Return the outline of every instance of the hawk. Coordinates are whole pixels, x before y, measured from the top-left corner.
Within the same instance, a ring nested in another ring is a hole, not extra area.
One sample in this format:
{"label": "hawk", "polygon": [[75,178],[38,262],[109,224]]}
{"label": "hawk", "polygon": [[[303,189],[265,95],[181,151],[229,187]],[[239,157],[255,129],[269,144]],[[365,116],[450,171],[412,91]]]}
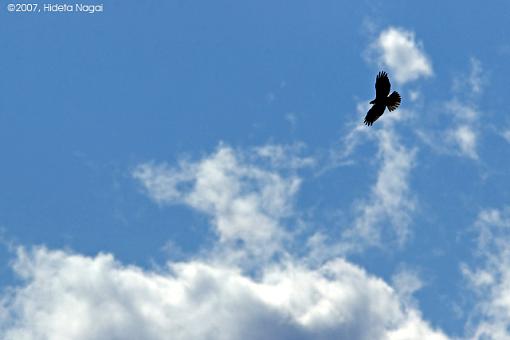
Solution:
{"label": "hawk", "polygon": [[374,105],[369,109],[363,123],[370,127],[384,112],[387,106],[390,112],[394,110],[399,106],[401,102],[401,98],[398,92],[394,91],[389,96],[391,85],[386,72],[382,71],[377,74],[375,86],[376,92],[376,98],[369,103]]}

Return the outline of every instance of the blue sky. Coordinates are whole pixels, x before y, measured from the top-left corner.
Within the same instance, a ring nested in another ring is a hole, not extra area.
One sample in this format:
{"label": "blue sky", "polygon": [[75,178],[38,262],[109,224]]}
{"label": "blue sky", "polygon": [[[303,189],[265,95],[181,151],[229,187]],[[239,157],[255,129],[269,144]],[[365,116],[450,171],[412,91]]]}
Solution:
{"label": "blue sky", "polygon": [[[510,266],[510,161],[510,121],[506,104],[510,50],[507,2],[457,1],[433,4],[404,1],[322,2],[187,2],[109,1],[100,13],[10,13],[4,1],[0,10],[0,152],[3,161],[0,169],[1,284],[0,333],[5,339],[166,339],[170,333],[174,339],[331,339],[510,339]],[[396,112],[386,112],[371,128],[361,125],[373,95],[375,75],[381,69],[388,71],[393,88],[402,94],[402,105]]]}

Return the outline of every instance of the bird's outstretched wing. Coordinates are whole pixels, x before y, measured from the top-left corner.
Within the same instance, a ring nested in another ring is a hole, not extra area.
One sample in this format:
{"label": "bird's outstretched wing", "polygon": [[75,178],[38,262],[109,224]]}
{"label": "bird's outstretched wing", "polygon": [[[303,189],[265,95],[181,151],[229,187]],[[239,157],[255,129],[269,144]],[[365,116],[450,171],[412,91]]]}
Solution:
{"label": "bird's outstretched wing", "polygon": [[380,99],[385,98],[389,95],[390,89],[391,87],[389,79],[386,72],[382,71],[380,72],[379,72],[376,78],[375,89],[376,87],[376,99]]}
{"label": "bird's outstretched wing", "polygon": [[395,110],[396,109],[397,109],[401,102],[401,98],[398,92],[395,91],[388,97],[387,102],[387,106],[390,112]]}
{"label": "bird's outstretched wing", "polygon": [[383,104],[374,104],[369,110],[364,120],[364,123],[369,126],[370,126],[383,114],[385,109],[385,105]]}

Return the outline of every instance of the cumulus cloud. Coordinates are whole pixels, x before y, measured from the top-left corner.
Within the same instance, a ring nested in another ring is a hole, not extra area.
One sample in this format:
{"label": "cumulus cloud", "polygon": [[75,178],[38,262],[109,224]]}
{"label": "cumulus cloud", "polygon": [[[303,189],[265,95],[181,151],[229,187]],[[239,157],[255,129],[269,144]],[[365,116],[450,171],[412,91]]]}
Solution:
{"label": "cumulus cloud", "polygon": [[414,32],[395,27],[389,27],[380,33],[376,40],[372,43],[369,49],[369,59],[372,60],[374,56],[377,63],[383,67],[387,67],[396,81],[402,84],[413,81],[421,77],[427,77],[433,75],[432,65],[425,53],[421,42],[415,40],[415,36]]}
{"label": "cumulus cloud", "polygon": [[422,319],[419,311],[403,303],[389,285],[343,259],[336,259],[314,269],[289,262],[284,265],[267,267],[257,280],[244,275],[236,268],[200,261],[169,263],[167,272],[151,272],[132,266],[122,265],[109,254],[100,254],[94,257],[40,248],[29,251],[20,248],[14,264],[15,271],[23,280],[23,284],[5,294],[2,303],[3,317],[0,322],[1,339],[124,339],[260,339],[390,339],[395,340],[448,339],[443,333],[434,329]]}
{"label": "cumulus cloud", "polygon": [[482,262],[478,265],[463,265],[462,270],[478,298],[473,319],[478,320],[472,327],[470,335],[472,339],[510,339],[510,333],[510,208],[500,209],[488,209],[481,211],[475,224],[478,235],[478,247],[477,252]]}

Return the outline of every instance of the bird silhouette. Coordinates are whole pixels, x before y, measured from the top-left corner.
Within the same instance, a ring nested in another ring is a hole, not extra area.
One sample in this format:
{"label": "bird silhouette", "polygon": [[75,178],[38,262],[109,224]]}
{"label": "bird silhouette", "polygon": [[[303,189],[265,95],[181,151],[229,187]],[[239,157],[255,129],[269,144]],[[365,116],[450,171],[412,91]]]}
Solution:
{"label": "bird silhouette", "polygon": [[382,71],[377,74],[375,86],[376,92],[376,98],[369,103],[374,105],[369,109],[363,123],[370,127],[384,112],[387,106],[390,112],[394,110],[399,106],[401,102],[401,98],[398,92],[394,91],[389,96],[391,85],[387,73]]}

